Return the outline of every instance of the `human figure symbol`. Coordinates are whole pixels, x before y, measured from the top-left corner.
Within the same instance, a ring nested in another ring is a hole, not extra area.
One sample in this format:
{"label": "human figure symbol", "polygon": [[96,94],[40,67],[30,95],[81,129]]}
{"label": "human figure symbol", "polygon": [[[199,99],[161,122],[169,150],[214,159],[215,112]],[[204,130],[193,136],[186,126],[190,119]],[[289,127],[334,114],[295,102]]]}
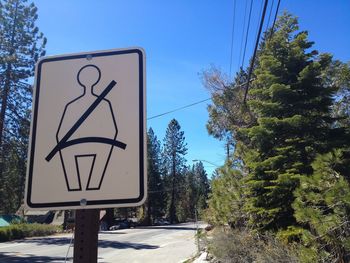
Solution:
{"label": "human figure symbol", "polygon": [[[58,151],[68,191],[80,191],[84,188],[87,190],[99,190],[103,181],[114,147],[125,149],[127,145],[116,140],[118,134],[118,130],[111,102],[105,98],[109,91],[117,84],[113,81],[103,90],[101,94],[97,94],[95,88],[101,78],[101,70],[96,66],[91,64],[83,67],[77,72],[77,82],[82,90],[82,94],[68,103],[65,107],[60,121],[56,135],[57,144],[46,158],[49,162]],[[85,166],[89,164],[89,169]]]}

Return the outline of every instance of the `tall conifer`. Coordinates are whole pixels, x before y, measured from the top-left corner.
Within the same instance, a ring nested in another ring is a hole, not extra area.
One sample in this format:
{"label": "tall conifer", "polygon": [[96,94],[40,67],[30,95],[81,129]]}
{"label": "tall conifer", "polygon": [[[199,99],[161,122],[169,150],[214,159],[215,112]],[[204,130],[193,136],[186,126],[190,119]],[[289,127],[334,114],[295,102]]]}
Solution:
{"label": "tall conifer", "polygon": [[300,187],[295,192],[296,199],[293,205],[299,226],[291,228],[283,234],[294,233],[293,238],[300,240],[301,246],[300,253],[302,262],[349,262],[350,258],[350,220],[350,173],[349,169],[350,163],[350,153],[349,148],[350,142],[347,148],[335,149],[328,153],[318,156],[312,165],[314,172],[311,176],[307,176],[301,177]]}
{"label": "tall conifer", "polygon": [[[0,128],[0,184],[2,188],[0,191],[0,200],[12,200],[0,205],[5,208],[6,212],[11,212],[15,210],[21,202],[24,185],[25,166],[28,142],[29,124],[32,88],[28,83],[28,79],[33,76],[34,70],[34,66],[39,57],[44,55],[44,48],[46,43],[46,39],[35,24],[38,17],[37,13],[37,9],[33,3],[28,4],[26,0],[0,0],[0,30],[1,34],[0,41]],[[5,198],[4,196],[10,194],[11,198]]]}
{"label": "tall conifer", "polygon": [[166,178],[168,193],[168,198],[169,212],[170,222],[173,223],[178,221],[176,213],[176,208],[179,196],[179,190],[184,180],[183,169],[185,166],[185,156],[187,152],[187,145],[185,142],[184,132],[181,131],[181,127],[177,120],[173,118],[170,122],[167,128],[166,133],[164,140],[164,144],[163,155],[165,164],[166,172],[167,173]]}
{"label": "tall conifer", "polygon": [[313,172],[311,164],[317,153],[325,151],[329,147],[327,143],[332,120],[330,113],[334,88],[326,85],[322,80],[322,71],[329,66],[329,59],[322,56],[318,56],[316,51],[311,50],[313,43],[307,40],[308,35],[306,31],[298,32],[297,19],[286,13],[277,21],[276,30],[271,38],[267,39],[260,53],[255,71],[255,80],[249,92],[250,96],[248,106],[257,118],[257,124],[251,127],[239,129],[239,139],[245,143],[244,162],[249,172],[247,179],[247,194],[248,198],[246,208],[250,215],[250,223],[261,229],[278,229],[285,228],[296,223],[292,206],[294,199],[294,191],[299,184],[299,177],[309,175]]}
{"label": "tall conifer", "polygon": [[144,203],[145,211],[145,224],[152,224],[154,220],[158,217],[162,216],[164,209],[165,199],[164,186],[161,175],[161,146],[160,142],[154,132],[152,128],[149,128],[147,135],[147,158],[148,180],[148,195],[145,205]]}

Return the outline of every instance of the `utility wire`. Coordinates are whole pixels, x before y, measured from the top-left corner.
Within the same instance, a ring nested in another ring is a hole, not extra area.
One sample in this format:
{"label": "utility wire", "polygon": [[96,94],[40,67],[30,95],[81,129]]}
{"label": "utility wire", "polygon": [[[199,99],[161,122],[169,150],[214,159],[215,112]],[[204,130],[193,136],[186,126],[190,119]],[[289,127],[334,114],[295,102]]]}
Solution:
{"label": "utility wire", "polygon": [[162,113],[163,114],[159,114],[148,118],[146,119],[149,120],[163,116],[180,110],[185,109],[190,107],[204,102],[207,101],[211,100],[211,98],[209,98],[199,101],[195,102],[191,104],[180,107],[170,111]]}
{"label": "utility wire", "polygon": [[[167,112],[162,113],[148,118],[146,119],[149,120],[163,116],[180,110],[188,108],[193,106],[207,101],[212,100],[212,98],[209,98],[202,100],[186,105]],[[249,82],[244,82],[244,83],[234,86],[234,88],[237,88],[245,85]],[[252,79],[249,81],[253,81],[256,79]]]}
{"label": "utility wire", "polygon": [[248,20],[247,30],[246,31],[246,35],[244,49],[242,61],[241,66],[242,69],[244,65],[245,56],[246,52],[247,42],[249,34],[250,23],[251,19],[251,14],[252,10],[253,0],[251,0],[250,5]]}
{"label": "utility wire", "polygon": [[230,63],[229,74],[230,79],[232,79],[232,75],[231,77],[232,72],[232,68],[233,52],[234,35],[235,23],[235,16],[236,4],[236,0],[233,0],[233,13],[232,26],[231,43],[230,59]]}
{"label": "utility wire", "polygon": [[257,33],[259,29],[259,22],[261,18],[263,5],[263,0],[261,0],[260,3],[259,13],[259,17],[256,30],[255,34],[257,35]]}
{"label": "utility wire", "polygon": [[269,15],[266,26],[265,32],[267,32],[270,22],[272,12],[274,4],[274,0],[272,0],[272,5],[271,3]]}
{"label": "utility wire", "polygon": [[247,80],[247,84],[244,96],[243,102],[245,105],[250,82],[251,75],[252,73],[256,55],[256,53],[258,46],[262,29],[264,22],[264,18],[265,18],[268,1],[269,0],[265,0],[264,8],[263,11],[260,23],[259,30],[256,40],[253,56],[251,62],[249,69]]}
{"label": "utility wire", "polygon": [[240,47],[240,51],[238,63],[238,69],[240,66],[240,62],[242,58],[242,50],[243,46],[244,34],[245,30],[246,18],[248,3],[248,1],[246,1],[245,9],[244,14],[244,20],[242,32],[241,42]]}
{"label": "utility wire", "polygon": [[271,30],[272,33],[270,34],[272,35],[274,30],[275,24],[277,17],[277,16],[279,9],[280,4],[280,0],[278,0],[278,4],[277,5],[275,14],[273,24]]}
{"label": "utility wire", "polygon": [[[238,85],[235,87],[240,87],[246,85],[246,89],[245,91],[243,103],[245,103],[250,83],[251,82],[255,80],[256,79],[251,79],[251,77],[253,66],[255,61],[256,53],[259,42],[262,29],[264,23],[264,19],[266,14],[267,4],[268,6],[268,0],[265,0],[265,2],[259,28],[259,31],[257,35],[254,51],[249,70],[248,75],[247,81],[244,83]],[[193,106],[207,101],[212,100],[212,98],[206,98],[208,99],[201,100],[169,111],[147,118],[147,120],[149,120],[157,118],[177,111],[188,108]],[[243,32],[241,42],[240,58],[242,57],[241,56],[243,41],[244,32],[246,16],[247,6],[247,1],[246,3],[245,12]],[[275,24],[280,4],[280,0],[278,0],[278,2],[274,18],[274,21],[272,27],[272,31],[273,31]],[[234,14],[235,12],[235,0],[234,2]],[[232,56],[232,44],[231,46],[231,58]],[[231,73],[231,63],[230,65],[230,75]],[[272,5],[273,7],[274,0],[273,0]],[[270,11],[270,16],[271,14],[271,9]],[[233,44],[233,39],[232,40],[231,44],[232,42]],[[233,37],[233,33],[232,36]]]}

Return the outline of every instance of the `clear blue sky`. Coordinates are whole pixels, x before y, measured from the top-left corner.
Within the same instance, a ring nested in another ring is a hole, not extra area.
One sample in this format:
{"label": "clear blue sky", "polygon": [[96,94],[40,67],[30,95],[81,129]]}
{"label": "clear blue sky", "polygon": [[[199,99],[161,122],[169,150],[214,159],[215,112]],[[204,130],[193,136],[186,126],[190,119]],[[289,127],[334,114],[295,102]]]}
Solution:
{"label": "clear blue sky", "polygon": [[[50,55],[139,46],[144,48],[146,52],[147,94],[147,116],[150,117],[207,98],[211,95],[203,87],[199,74],[213,64],[227,73],[229,72],[231,39],[233,12],[233,0],[195,0],[191,1],[185,0],[168,1],[154,0],[130,0],[126,1],[116,0],[34,0],[39,13],[38,26],[48,39],[47,54]],[[310,31],[310,39],[316,42],[315,47],[322,52],[334,53],[335,58],[345,61],[350,61],[350,36],[349,32],[350,18],[350,1],[346,0],[298,0],[281,0],[280,14],[284,9],[299,17],[300,29]],[[148,121],[148,127],[152,127],[160,140],[164,138],[166,127],[172,118],[176,118],[184,131],[189,150],[187,156],[188,164],[192,164],[192,159],[203,159],[219,165],[224,163],[225,156],[224,143],[209,136],[205,127],[208,117],[206,107],[209,102]],[[245,6],[246,0],[237,0],[236,9],[232,67],[234,73],[239,63]],[[251,56],[255,37],[257,31],[260,8],[263,0],[253,0],[252,17],[245,61]],[[210,175],[215,168],[205,162],[205,167]],[[275,0],[273,9],[274,11],[277,1]],[[269,4],[267,18],[270,8]]]}

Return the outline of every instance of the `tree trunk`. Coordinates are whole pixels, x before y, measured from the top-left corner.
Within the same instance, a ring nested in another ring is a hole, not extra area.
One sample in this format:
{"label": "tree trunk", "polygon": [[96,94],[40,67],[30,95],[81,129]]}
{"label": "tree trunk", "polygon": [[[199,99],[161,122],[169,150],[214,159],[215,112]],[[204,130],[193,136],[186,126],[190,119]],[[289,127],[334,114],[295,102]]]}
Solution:
{"label": "tree trunk", "polygon": [[113,223],[114,219],[114,208],[108,208],[107,210],[106,208],[106,213],[104,217],[105,220],[108,226],[108,229],[112,226],[114,222]]}

